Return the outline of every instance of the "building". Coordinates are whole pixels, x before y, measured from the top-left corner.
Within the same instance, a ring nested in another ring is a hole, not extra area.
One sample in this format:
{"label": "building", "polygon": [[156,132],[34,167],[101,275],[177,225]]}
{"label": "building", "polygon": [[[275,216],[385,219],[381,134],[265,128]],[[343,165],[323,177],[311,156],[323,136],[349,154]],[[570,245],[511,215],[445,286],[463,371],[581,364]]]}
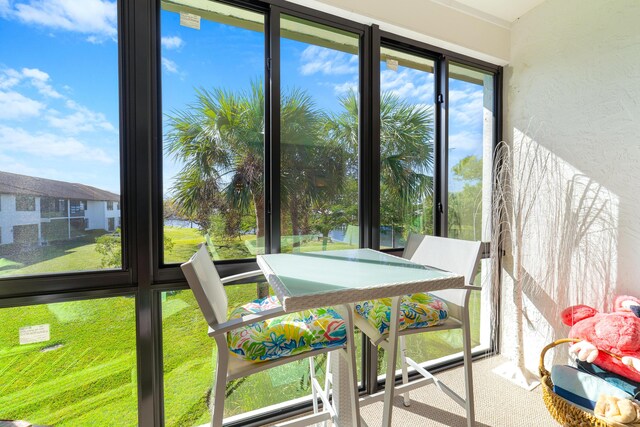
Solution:
{"label": "building", "polygon": [[0,172],[0,244],[46,244],[53,241],[72,239],[83,235],[86,230],[98,230],[113,231],[120,226],[120,195],[86,185],[53,180],[4,172]]}

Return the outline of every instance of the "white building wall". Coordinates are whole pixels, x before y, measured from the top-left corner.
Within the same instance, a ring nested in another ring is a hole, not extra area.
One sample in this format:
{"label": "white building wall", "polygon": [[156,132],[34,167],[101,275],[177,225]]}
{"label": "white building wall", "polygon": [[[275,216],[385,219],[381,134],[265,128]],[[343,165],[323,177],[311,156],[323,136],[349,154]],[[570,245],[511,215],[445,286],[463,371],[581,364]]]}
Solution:
{"label": "white building wall", "polygon": [[2,194],[0,196],[0,225],[2,236],[1,244],[6,244],[13,243],[13,226],[20,225],[28,225],[37,224],[40,231],[40,197],[35,197],[35,211],[16,211],[16,195]]}
{"label": "white building wall", "polygon": [[[640,296],[640,222],[637,217],[640,210],[640,47],[640,2],[636,0],[599,1],[595,0],[547,0],[514,23],[511,36],[511,62],[504,72],[505,119],[504,136],[518,153],[515,168],[521,175],[537,164],[539,168],[531,174],[536,188],[525,188],[524,206],[531,206],[531,214],[522,230],[522,241],[519,247],[509,246],[503,276],[501,333],[503,354],[515,360],[522,353],[527,367],[535,373],[542,345],[567,335],[568,329],[559,319],[560,311],[571,304],[586,304],[608,312],[616,295],[625,294]],[[516,283],[522,284],[522,312],[515,302]],[[519,249],[523,257],[520,264],[514,256]],[[555,358],[566,358],[566,347]],[[519,331],[517,318],[525,320]]]}
{"label": "white building wall", "polygon": [[107,229],[107,222],[106,217],[108,212],[111,212],[106,210],[106,201],[97,201],[87,200],[87,207],[85,211],[85,216],[88,220],[88,230],[97,229]]}
{"label": "white building wall", "polygon": [[121,214],[120,207],[120,203],[118,202],[113,202],[113,210],[106,210],[106,222],[105,224],[108,229],[108,218],[114,218],[114,229],[120,227],[120,218]]}

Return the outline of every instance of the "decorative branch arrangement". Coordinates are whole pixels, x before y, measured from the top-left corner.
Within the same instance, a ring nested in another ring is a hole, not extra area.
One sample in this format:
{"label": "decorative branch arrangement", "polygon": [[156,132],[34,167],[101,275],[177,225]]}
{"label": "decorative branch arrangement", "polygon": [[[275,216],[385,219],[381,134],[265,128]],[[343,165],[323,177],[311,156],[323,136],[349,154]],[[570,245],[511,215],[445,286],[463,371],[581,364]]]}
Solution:
{"label": "decorative branch arrangement", "polygon": [[[617,204],[613,195],[605,188],[577,170],[524,132],[520,140],[511,145],[501,141],[496,150],[492,210],[492,270],[500,273],[492,275],[493,289],[499,289],[502,274],[508,275],[512,283],[511,299],[501,306],[509,306],[515,315],[509,339],[512,343],[508,356],[513,364],[498,373],[531,390],[537,383],[525,367],[525,343],[530,336],[525,334],[525,326],[542,340],[553,341],[565,335],[566,331],[560,320],[559,312],[570,304],[585,303],[606,306],[615,285]],[[499,319],[494,318],[492,324],[496,332]],[[499,293],[495,291],[494,304],[498,303]]]}

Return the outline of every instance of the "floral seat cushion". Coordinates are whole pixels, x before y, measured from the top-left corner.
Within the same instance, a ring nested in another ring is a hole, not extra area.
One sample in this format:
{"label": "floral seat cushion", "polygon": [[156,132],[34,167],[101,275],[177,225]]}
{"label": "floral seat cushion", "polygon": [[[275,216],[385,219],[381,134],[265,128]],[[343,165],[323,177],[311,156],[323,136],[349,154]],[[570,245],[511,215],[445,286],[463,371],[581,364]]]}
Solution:
{"label": "floral seat cushion", "polygon": [[[421,328],[439,325],[443,323],[448,317],[448,307],[444,301],[428,293],[418,293],[404,296],[403,296],[400,303],[399,326],[399,330],[410,328]],[[388,333],[391,311],[391,298],[383,298],[383,299],[364,301],[355,305],[355,312],[364,318],[382,334]]]}
{"label": "floral seat cushion", "polygon": [[[323,308],[288,314],[259,322],[231,331],[227,335],[227,341],[228,347],[232,354],[247,361],[258,362],[294,355],[317,349],[343,346],[346,342],[346,329],[343,319],[331,308]],[[274,296],[257,300],[234,309],[229,316],[229,320],[279,307],[279,301]]]}

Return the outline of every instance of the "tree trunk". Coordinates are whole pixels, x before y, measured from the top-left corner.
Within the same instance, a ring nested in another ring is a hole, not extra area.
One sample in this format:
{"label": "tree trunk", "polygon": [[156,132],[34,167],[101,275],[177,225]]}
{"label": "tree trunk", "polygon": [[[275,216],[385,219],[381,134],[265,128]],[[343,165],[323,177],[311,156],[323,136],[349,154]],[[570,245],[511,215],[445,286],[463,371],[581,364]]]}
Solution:
{"label": "tree trunk", "polygon": [[293,248],[298,248],[300,245],[300,240],[296,241],[296,237],[300,234],[299,214],[297,206],[298,205],[297,200],[292,200],[290,211],[291,222],[292,226],[292,244]]}
{"label": "tree trunk", "polygon": [[254,203],[256,219],[256,234],[257,238],[264,237],[265,221],[265,205],[264,196],[258,196],[254,194]]}

